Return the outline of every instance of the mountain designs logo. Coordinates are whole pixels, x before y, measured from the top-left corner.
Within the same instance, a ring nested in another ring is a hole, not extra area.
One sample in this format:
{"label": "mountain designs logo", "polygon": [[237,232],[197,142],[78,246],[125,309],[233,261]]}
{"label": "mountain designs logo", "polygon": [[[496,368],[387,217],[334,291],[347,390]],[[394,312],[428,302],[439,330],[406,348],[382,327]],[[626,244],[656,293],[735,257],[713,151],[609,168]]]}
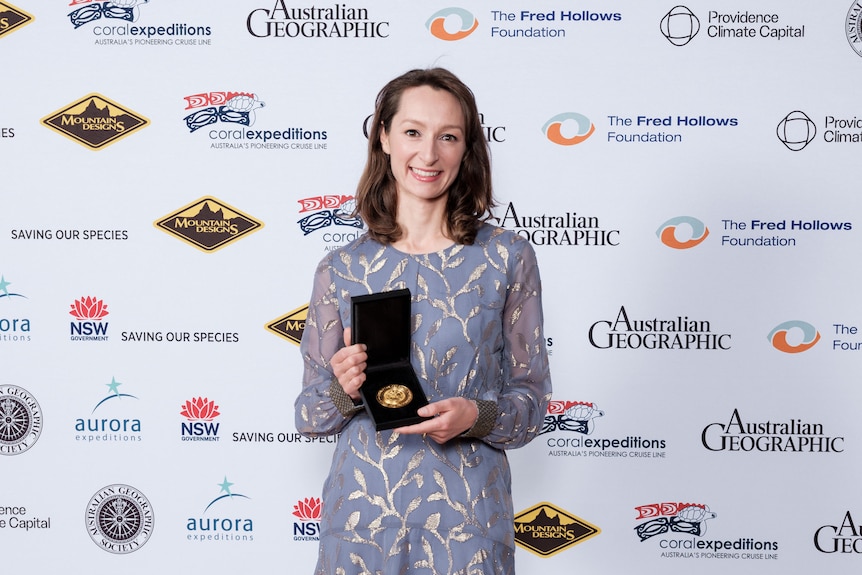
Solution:
{"label": "mountain designs logo", "polygon": [[781,323],[771,330],[767,337],[775,349],[785,353],[795,354],[807,351],[813,347],[819,342],[821,335],[815,326],[807,322],[799,320],[790,320]]}
{"label": "mountain designs logo", "polygon": [[108,307],[102,300],[92,296],[85,296],[74,301],[69,312],[75,319],[70,325],[70,341],[108,341],[108,331],[109,323],[101,320],[109,314]]}
{"label": "mountain designs logo", "polygon": [[0,384],[0,455],[19,455],[29,450],[38,440],[41,434],[43,426],[43,417],[41,408],[35,397],[25,389],[14,385]]}
{"label": "mountain designs logo", "polygon": [[322,505],[321,499],[317,497],[307,497],[298,501],[294,506],[292,514],[300,520],[294,522],[294,541],[319,541],[319,536],[321,528],[320,519],[321,521]]}
{"label": "mountain designs logo", "polygon": [[808,115],[801,111],[797,110],[789,113],[778,123],[776,130],[777,137],[788,149],[795,152],[800,151],[807,147],[815,138],[817,133],[816,124]]}
{"label": "mountain designs logo", "polygon": [[[240,493],[235,493],[232,489],[235,483],[228,481],[226,475],[222,482],[217,484],[220,489],[217,496],[206,505],[201,515],[197,517],[189,517],[186,522],[186,540],[200,542],[252,542],[254,538],[254,520],[247,516],[243,506],[238,504],[243,500],[248,500],[252,498]],[[227,500],[231,501],[230,505],[223,504]]]}
{"label": "mountain designs logo", "polygon": [[670,219],[661,224],[656,232],[657,236],[664,245],[673,249],[682,250],[693,248],[703,242],[709,234],[709,230],[703,222],[696,218],[689,216],[679,216]]}
{"label": "mountain designs logo", "polygon": [[219,407],[214,401],[204,397],[197,397],[185,402],[181,408],[180,413],[187,421],[181,424],[181,437],[183,441],[201,441],[218,442],[220,438],[218,435],[219,423],[212,423],[220,414]]}
{"label": "mountain designs logo", "polygon": [[210,196],[205,196],[154,222],[156,227],[206,253],[212,253],[262,228],[265,224]]}
{"label": "mountain designs logo", "polygon": [[139,398],[132,394],[120,392],[119,388],[123,383],[112,377],[111,382],[106,385],[109,391],[106,396],[97,402],[88,416],[75,419],[75,441],[89,443],[106,443],[110,442],[125,443],[137,443],[142,441],[142,422],[137,416]]}
{"label": "mountain designs logo", "polygon": [[0,38],[32,22],[35,18],[26,12],[6,2],[0,2]]}
{"label": "mountain designs logo", "polygon": [[596,129],[592,121],[584,115],[576,112],[565,112],[556,115],[549,119],[542,127],[542,131],[547,139],[555,144],[565,146],[573,146],[582,143],[592,136]]}
{"label": "mountain designs logo", "polygon": [[433,37],[446,41],[459,41],[471,35],[478,27],[478,21],[472,13],[460,7],[448,7],[440,10],[434,13],[426,22],[426,27]]}
{"label": "mountain designs logo", "polygon": [[600,534],[601,529],[578,517],[571,514],[548,502],[541,502],[517,514],[514,519],[515,533],[515,544],[541,557],[549,557]]}
{"label": "mountain designs logo", "polygon": [[101,150],[151,124],[148,119],[117,103],[97,93],[91,93],[81,99],[58,110],[41,119],[41,124],[93,151]]}
{"label": "mountain designs logo", "polygon": [[90,498],[85,511],[86,528],[93,542],[103,550],[115,554],[127,554],[139,550],[149,539],[154,529],[154,513],[150,502],[142,492],[131,486],[123,484],[113,484],[101,488]]}
{"label": "mountain designs logo", "polygon": [[306,304],[265,325],[265,328],[271,332],[297,345],[301,343],[302,335],[305,327],[309,306]]}
{"label": "mountain designs logo", "polygon": [[677,5],[670,10],[662,19],[660,23],[661,32],[670,43],[677,47],[684,46],[693,40],[700,30],[700,21],[696,15],[688,8],[682,5]]}

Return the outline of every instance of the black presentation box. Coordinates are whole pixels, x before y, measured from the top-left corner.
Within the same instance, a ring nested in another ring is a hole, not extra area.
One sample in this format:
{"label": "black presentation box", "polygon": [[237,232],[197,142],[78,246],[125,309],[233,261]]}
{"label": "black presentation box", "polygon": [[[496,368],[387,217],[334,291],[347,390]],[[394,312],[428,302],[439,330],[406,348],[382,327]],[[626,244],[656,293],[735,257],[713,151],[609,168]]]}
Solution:
{"label": "black presentation box", "polygon": [[363,343],[367,346],[366,379],[360,389],[366,410],[374,422],[377,431],[415,424],[429,418],[417,416],[417,410],[428,402],[410,362],[411,328],[411,295],[408,289],[396,290],[351,297],[352,328],[352,343]]}

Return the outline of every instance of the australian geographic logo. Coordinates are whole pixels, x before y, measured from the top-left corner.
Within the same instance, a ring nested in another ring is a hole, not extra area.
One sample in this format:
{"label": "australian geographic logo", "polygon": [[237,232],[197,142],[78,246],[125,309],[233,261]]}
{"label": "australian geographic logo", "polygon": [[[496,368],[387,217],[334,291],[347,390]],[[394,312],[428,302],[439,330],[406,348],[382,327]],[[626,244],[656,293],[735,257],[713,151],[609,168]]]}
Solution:
{"label": "australian geographic logo", "polygon": [[390,25],[389,21],[375,20],[370,17],[368,8],[356,8],[341,2],[335,3],[330,7],[317,7],[312,5],[304,7],[288,7],[284,0],[276,0],[272,9],[258,8],[251,11],[246,18],[246,28],[249,34],[257,38],[321,39],[384,39],[389,37]]}
{"label": "australian geographic logo", "polygon": [[750,421],[743,418],[738,409],[734,409],[726,423],[716,422],[706,425],[701,434],[701,441],[704,448],[713,452],[832,453],[840,453],[844,451],[844,436],[829,436],[824,433],[824,426],[820,423],[809,423],[797,418],[791,418],[785,421]]}
{"label": "australian geographic logo", "polygon": [[598,217],[581,215],[573,211],[569,211],[556,214],[519,214],[514,204],[510,202],[506,206],[504,214],[495,220],[501,227],[512,230],[524,237],[536,246],[617,247],[620,241],[620,231],[616,229],[608,229],[601,226]]}
{"label": "australian geographic logo", "polygon": [[714,332],[708,320],[695,320],[686,315],[667,319],[660,319],[656,317],[649,317],[645,319],[632,319],[625,307],[621,306],[615,318],[595,321],[589,328],[588,337],[590,344],[597,349],[638,350],[691,350],[726,351],[731,349],[731,334]]}
{"label": "australian geographic logo", "polygon": [[835,525],[826,524],[818,528],[814,533],[813,542],[817,551],[827,554],[862,554],[862,524],[855,523],[849,509],[844,515],[839,524]]}
{"label": "australian geographic logo", "polygon": [[32,22],[35,18],[26,12],[6,2],[0,2],[0,38]]}
{"label": "australian geographic logo", "polygon": [[0,455],[19,455],[29,450],[38,440],[41,434],[43,426],[42,410],[38,402],[30,392],[23,388],[11,385],[0,385]]}
{"label": "australian geographic logo", "polygon": [[103,487],[92,496],[87,505],[85,513],[85,520],[88,533],[95,544],[105,551],[115,554],[127,554],[139,550],[149,539],[154,529],[154,514],[151,504],[144,494],[134,487],[122,484],[114,484]]}

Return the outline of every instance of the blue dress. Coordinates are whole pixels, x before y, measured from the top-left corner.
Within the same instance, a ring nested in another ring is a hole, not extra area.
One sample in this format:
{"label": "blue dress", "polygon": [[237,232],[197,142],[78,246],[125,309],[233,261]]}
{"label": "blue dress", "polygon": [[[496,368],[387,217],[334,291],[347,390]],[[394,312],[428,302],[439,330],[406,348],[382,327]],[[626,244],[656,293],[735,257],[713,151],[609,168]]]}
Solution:
{"label": "blue dress", "polygon": [[[323,505],[317,575],[506,574],[514,573],[514,530],[510,472],[505,450],[525,445],[539,433],[552,391],[542,325],[541,284],[533,248],[521,235],[484,223],[473,245],[455,245],[433,254],[411,255],[381,244],[366,235],[324,257],[317,269],[301,346],[305,366],[302,390],[295,403],[297,429],[306,436],[340,434],[322,495]],[[442,445],[420,435],[402,435],[392,431],[376,431],[367,413],[344,407],[345,394],[335,381],[328,361],[343,344],[343,330],[350,325],[350,296],[407,288],[412,294],[411,362],[430,402],[458,395],[477,400],[481,408],[493,407],[481,437],[456,438]]]}

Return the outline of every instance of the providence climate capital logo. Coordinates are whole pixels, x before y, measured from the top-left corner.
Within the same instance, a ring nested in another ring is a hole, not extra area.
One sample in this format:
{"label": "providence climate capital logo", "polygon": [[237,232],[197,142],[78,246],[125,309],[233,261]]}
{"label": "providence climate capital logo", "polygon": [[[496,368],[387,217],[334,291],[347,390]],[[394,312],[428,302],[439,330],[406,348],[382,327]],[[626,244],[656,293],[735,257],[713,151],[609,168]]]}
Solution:
{"label": "providence climate capital logo", "polygon": [[79,100],[41,119],[41,124],[72,140],[94,151],[100,150],[150,124],[148,119],[97,93],[91,93]]}

